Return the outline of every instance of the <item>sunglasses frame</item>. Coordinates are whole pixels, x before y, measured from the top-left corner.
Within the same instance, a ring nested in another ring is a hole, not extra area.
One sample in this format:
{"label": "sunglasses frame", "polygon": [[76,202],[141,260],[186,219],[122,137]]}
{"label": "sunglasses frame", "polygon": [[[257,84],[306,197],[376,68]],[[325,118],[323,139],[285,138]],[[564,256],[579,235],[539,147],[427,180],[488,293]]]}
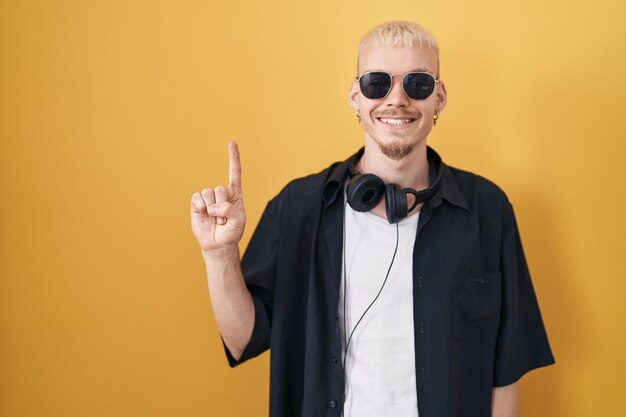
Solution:
{"label": "sunglasses frame", "polygon": [[[367,98],[371,100],[381,100],[386,98],[389,94],[393,88],[393,76],[402,76],[402,80],[401,85],[403,91],[408,98],[412,100],[424,100],[431,96],[435,90],[436,84],[440,83],[440,78],[436,77],[432,74],[428,72],[418,71],[414,71],[408,72],[404,74],[395,74],[384,71],[368,71],[354,78],[359,84],[359,89],[361,93]],[[391,82],[390,87],[384,97],[379,98],[371,99],[366,96],[363,93],[360,83],[361,78],[366,75],[372,73],[383,73],[389,75]],[[426,97],[422,99],[414,99],[409,96],[406,91],[404,87],[404,81],[405,77],[410,74],[426,74],[434,79],[435,85],[432,92]]]}

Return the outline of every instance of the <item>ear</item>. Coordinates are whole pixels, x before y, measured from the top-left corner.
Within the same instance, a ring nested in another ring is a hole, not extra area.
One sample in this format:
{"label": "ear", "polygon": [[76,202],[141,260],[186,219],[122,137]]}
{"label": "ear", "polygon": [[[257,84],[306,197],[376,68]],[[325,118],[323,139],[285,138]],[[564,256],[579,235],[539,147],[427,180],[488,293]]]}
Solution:
{"label": "ear", "polygon": [[348,96],[348,104],[355,110],[359,110],[360,106],[360,91],[358,82],[354,79],[351,84],[351,85]]}
{"label": "ear", "polygon": [[438,103],[436,107],[437,111],[440,113],[446,105],[447,101],[447,93],[446,88],[444,83],[441,79],[437,84],[436,93],[437,103]]}

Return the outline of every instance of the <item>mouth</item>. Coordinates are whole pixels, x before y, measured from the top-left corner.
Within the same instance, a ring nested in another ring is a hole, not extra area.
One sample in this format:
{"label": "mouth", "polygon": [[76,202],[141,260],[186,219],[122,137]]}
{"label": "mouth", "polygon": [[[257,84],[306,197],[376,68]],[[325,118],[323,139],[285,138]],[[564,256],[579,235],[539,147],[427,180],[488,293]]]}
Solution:
{"label": "mouth", "polygon": [[377,117],[376,119],[388,129],[394,130],[398,130],[405,129],[411,126],[417,119],[413,118],[385,117]]}

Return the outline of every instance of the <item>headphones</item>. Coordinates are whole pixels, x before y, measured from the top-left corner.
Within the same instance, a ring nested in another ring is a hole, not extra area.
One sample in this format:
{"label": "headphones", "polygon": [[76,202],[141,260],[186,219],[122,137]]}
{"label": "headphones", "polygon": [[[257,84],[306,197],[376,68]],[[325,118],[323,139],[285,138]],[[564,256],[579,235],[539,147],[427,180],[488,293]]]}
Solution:
{"label": "headphones", "polygon": [[[385,184],[384,180],[373,174],[362,174],[355,170],[355,164],[360,158],[364,152],[364,148],[361,148],[349,166],[349,175],[350,179],[346,189],[347,201],[354,210],[360,212],[365,212],[373,209],[384,195],[388,223],[392,224],[400,222],[419,204],[424,202],[434,195],[440,185],[443,174],[444,165],[439,155],[431,148],[427,146],[427,159],[434,165],[436,173],[434,182],[426,189],[418,191],[412,188],[402,188],[396,183]],[[414,204],[408,209],[408,194],[412,194],[415,198]]]}

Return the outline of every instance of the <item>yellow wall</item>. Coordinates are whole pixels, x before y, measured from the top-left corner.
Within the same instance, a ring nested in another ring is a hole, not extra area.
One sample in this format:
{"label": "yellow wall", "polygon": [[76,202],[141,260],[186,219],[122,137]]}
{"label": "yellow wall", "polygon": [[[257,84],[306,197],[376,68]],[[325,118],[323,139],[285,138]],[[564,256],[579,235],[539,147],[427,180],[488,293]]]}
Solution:
{"label": "yellow wall", "polygon": [[189,201],[192,192],[227,181],[227,140],[238,140],[242,154],[244,189],[249,225],[243,240],[246,244],[265,204],[289,179],[313,172],[349,155],[362,143],[362,133],[345,98],[354,72],[358,39],[371,26],[393,18],[413,19],[434,31],[441,45],[442,77],[446,82],[450,101],[429,141],[449,164],[480,173],[504,187],[515,207],[525,248],[557,365],[530,373],[522,380],[523,416],[625,416],[626,370],[624,232],[626,69],[626,4],[623,0],[571,1],[323,1],[303,3],[292,1],[234,2],[222,1],[1,1],[0,9],[0,417],[147,416],[266,416],[268,393],[268,354],[234,370],[228,368],[211,310],[201,256],[190,230]]}

